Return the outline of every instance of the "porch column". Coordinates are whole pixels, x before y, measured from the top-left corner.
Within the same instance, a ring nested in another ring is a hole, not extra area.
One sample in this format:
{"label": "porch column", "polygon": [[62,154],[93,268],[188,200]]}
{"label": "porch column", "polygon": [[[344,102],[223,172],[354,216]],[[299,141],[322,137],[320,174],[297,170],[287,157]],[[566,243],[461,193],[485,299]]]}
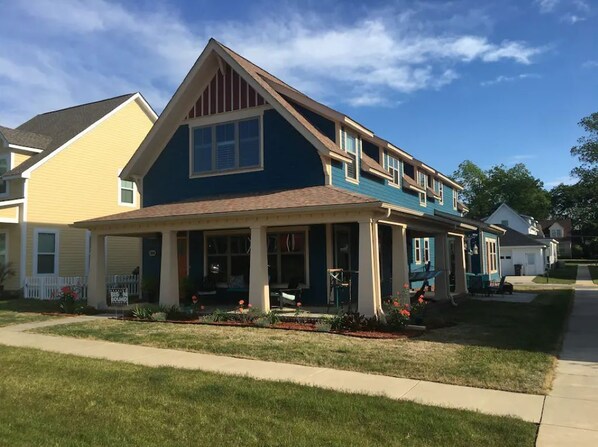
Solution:
{"label": "porch column", "polygon": [[251,230],[250,270],[249,285],[249,301],[254,309],[267,313],[270,309],[270,300],[268,267],[267,246],[267,235],[265,226],[253,226]]}
{"label": "porch column", "polygon": [[179,284],[178,267],[177,244],[177,235],[176,231],[167,230],[162,232],[161,255],[160,280],[159,299],[159,304],[166,307],[179,306]]}
{"label": "porch column", "polygon": [[392,226],[392,293],[395,294],[402,291],[405,283],[409,284],[409,271],[407,245],[406,228],[402,226]]}
{"label": "porch column", "polygon": [[435,298],[438,300],[452,300],[449,283],[450,268],[448,244],[448,237],[446,233],[443,233],[435,235],[435,270],[441,270],[443,273],[435,278]]}
{"label": "porch column", "polygon": [[100,309],[104,309],[107,307],[106,300],[106,261],[105,244],[106,236],[92,231],[90,237],[90,257],[87,296],[88,305]]}
{"label": "porch column", "polygon": [[466,272],[465,255],[465,251],[464,236],[456,236],[454,239],[455,261],[455,294],[468,294]]}
{"label": "porch column", "polygon": [[370,219],[359,222],[359,263],[358,286],[358,311],[367,316],[377,316],[380,309],[379,273],[378,262],[379,250],[374,235],[378,230],[378,224]]}

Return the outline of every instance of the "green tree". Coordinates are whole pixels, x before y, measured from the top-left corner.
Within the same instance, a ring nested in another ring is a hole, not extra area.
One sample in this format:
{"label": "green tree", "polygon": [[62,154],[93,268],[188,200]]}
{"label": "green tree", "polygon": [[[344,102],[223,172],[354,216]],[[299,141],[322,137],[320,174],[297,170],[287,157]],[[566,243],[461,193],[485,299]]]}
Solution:
{"label": "green tree", "polygon": [[524,164],[517,164],[509,168],[501,164],[484,171],[468,159],[459,165],[458,169],[454,172],[453,177],[465,187],[462,196],[470,210],[469,217],[480,219],[491,214],[503,201],[520,213],[530,215],[538,219],[542,219],[548,216],[551,208],[551,201],[549,193],[545,191],[542,181],[534,177]]}

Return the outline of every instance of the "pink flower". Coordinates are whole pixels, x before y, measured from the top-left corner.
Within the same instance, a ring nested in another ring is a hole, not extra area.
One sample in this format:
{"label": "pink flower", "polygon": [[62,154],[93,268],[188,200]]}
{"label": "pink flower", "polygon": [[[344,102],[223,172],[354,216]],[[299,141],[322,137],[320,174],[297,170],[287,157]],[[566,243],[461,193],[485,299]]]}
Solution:
{"label": "pink flower", "polygon": [[408,317],[410,316],[410,312],[408,310],[404,309],[400,311],[400,314],[404,316]]}
{"label": "pink flower", "polygon": [[296,303],[297,307],[301,307],[302,305],[302,303],[301,302],[297,302],[297,305]]}
{"label": "pink flower", "polygon": [[239,303],[240,306],[242,306],[246,303],[245,302],[244,300],[240,300]]}
{"label": "pink flower", "polygon": [[192,296],[192,301],[194,304],[197,303],[198,299],[199,298],[195,295]]}
{"label": "pink flower", "polygon": [[65,286],[61,288],[61,292],[64,294],[65,294],[70,292],[70,288],[67,286]]}
{"label": "pink flower", "polygon": [[252,308],[252,304],[250,302],[247,306],[248,308]]}
{"label": "pink flower", "polygon": [[420,296],[418,299],[418,303],[423,303],[424,301],[424,299]]}
{"label": "pink flower", "polygon": [[200,307],[201,310],[204,310],[205,308],[202,304]]}
{"label": "pink flower", "polygon": [[404,283],[403,286],[404,289],[408,289],[410,288],[408,283]]}
{"label": "pink flower", "polygon": [[393,301],[392,305],[394,306],[392,307],[399,307],[399,302],[397,301]]}

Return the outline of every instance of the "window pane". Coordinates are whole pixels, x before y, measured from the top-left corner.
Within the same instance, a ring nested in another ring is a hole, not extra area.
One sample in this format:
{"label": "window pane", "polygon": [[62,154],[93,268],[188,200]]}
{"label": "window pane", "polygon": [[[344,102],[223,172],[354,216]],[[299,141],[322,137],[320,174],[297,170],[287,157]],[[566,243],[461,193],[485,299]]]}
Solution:
{"label": "window pane", "polygon": [[55,253],[55,233],[38,233],[38,253]]}
{"label": "window pane", "polygon": [[126,203],[133,204],[134,202],[134,197],[133,190],[125,189],[121,189],[121,201],[122,203]]}
{"label": "window pane", "polygon": [[121,180],[121,188],[130,189],[132,190],[133,188],[133,181]]}
{"label": "window pane", "polygon": [[288,254],[286,255],[281,255],[281,280],[283,284],[289,282],[294,279],[298,279],[300,282],[305,283],[305,258],[303,254]]}
{"label": "window pane", "polygon": [[40,254],[37,258],[37,274],[55,274],[54,267],[54,262],[55,256],[51,254]]}
{"label": "window pane", "polygon": [[230,242],[231,248],[231,254],[250,254],[250,237],[244,235],[242,236],[231,236]]}
{"label": "window pane", "polygon": [[208,251],[207,249],[208,254],[223,254],[227,253],[227,237],[222,236],[220,237],[211,237],[207,238]]}
{"label": "window pane", "polygon": [[356,154],[356,138],[352,135],[347,133],[346,136],[346,151],[349,153]]}
{"label": "window pane", "polygon": [[353,154],[349,153],[347,154],[352,160],[352,162],[348,162],[347,165],[347,177],[354,179],[358,178],[357,177],[356,166],[356,156]]}
{"label": "window pane", "polygon": [[205,128],[198,128],[194,130],[194,135],[193,172],[206,172],[212,170],[212,127],[207,127]]}
{"label": "window pane", "polygon": [[258,166],[260,161],[259,144],[259,119],[248,120],[239,122],[239,166],[242,167]]}
{"label": "window pane", "polygon": [[[228,256],[208,256],[207,258],[208,266],[208,270],[207,268],[208,275],[213,275],[217,282],[228,282]],[[213,267],[217,267],[219,271],[218,273],[213,273],[212,270]]]}
{"label": "window pane", "polygon": [[300,253],[304,252],[305,246],[305,240],[304,233],[282,233],[280,236],[280,244],[282,253]]}
{"label": "window pane", "polygon": [[216,126],[216,169],[218,170],[231,169],[235,167],[235,123],[228,123]]}

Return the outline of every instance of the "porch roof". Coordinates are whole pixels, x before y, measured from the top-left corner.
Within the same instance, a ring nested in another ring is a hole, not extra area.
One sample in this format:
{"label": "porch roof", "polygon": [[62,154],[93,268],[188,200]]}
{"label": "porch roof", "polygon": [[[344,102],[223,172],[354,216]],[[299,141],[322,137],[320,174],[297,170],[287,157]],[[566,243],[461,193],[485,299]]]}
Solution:
{"label": "porch roof", "polygon": [[251,214],[262,211],[287,211],[324,208],[329,209],[351,207],[370,207],[375,208],[383,206],[383,202],[371,197],[331,186],[315,186],[306,188],[241,195],[213,197],[200,200],[186,201],[152,206],[130,211],[77,222],[73,226],[84,228],[94,227],[103,224],[161,220],[168,219],[187,218],[195,216],[209,216],[227,214]]}
{"label": "porch roof", "polygon": [[477,220],[456,215],[436,210],[435,209],[434,214],[437,216],[459,223],[473,226],[481,230],[500,235],[505,235],[505,230],[500,227],[495,225],[491,225]]}

